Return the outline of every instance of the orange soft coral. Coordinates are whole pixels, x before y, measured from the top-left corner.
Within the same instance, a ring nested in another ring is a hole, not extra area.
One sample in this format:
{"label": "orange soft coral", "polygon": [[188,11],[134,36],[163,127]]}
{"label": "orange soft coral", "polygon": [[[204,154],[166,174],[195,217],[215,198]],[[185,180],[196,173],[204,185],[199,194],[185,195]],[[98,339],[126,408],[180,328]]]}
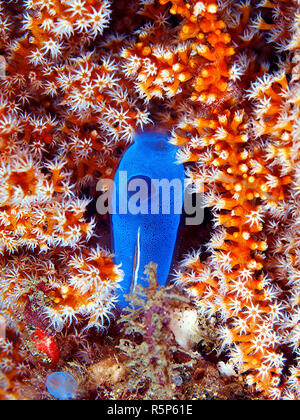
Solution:
{"label": "orange soft coral", "polygon": [[[277,129],[290,131],[295,128],[282,118],[278,121],[278,114],[287,84],[283,71],[282,76],[277,78],[272,86],[267,80],[268,76],[264,76],[262,80],[266,80],[264,85],[257,82],[250,95],[252,99],[260,94],[265,102],[257,111],[260,117],[252,130],[252,120],[247,117],[246,113],[252,105],[243,98],[243,108],[236,106],[236,88],[227,83],[223,96],[223,102],[211,102],[209,108],[189,108],[182,116],[172,136],[172,143],[182,146],[178,156],[178,161],[194,163],[187,171],[189,184],[194,192],[201,192],[204,184],[205,197],[204,201],[205,205],[213,208],[214,220],[216,229],[208,245],[210,255],[206,262],[200,263],[199,254],[190,255],[182,262],[182,270],[177,273],[177,279],[181,284],[185,284],[192,295],[196,297],[198,304],[204,315],[209,317],[219,312],[222,323],[219,334],[223,342],[223,348],[229,350],[229,363],[240,372],[247,372],[248,384],[256,384],[256,389],[273,398],[277,398],[285,388],[278,385],[282,379],[286,359],[281,351],[280,331],[285,314],[283,300],[277,298],[280,294],[273,276],[261,271],[269,269],[264,258],[269,245],[262,232],[264,227],[265,216],[269,209],[277,209],[288,195],[288,189],[292,182],[292,174],[288,171],[280,171],[277,165],[268,165],[268,157],[254,137],[273,133]],[[177,12],[188,20],[190,15],[182,11],[187,7],[185,3],[173,2],[170,12]],[[225,82],[233,76],[230,70],[226,75]],[[269,145],[280,154],[273,141]],[[282,152],[289,164],[289,154]],[[192,28],[191,23],[186,26]]]}
{"label": "orange soft coral", "polygon": [[[139,40],[133,47],[128,48],[123,51],[123,57],[127,59],[126,70],[129,75],[137,78],[136,85],[140,93],[147,101],[154,97],[160,98],[173,96],[180,93],[185,89],[191,90],[189,97],[191,101],[208,103],[215,102],[223,96],[228,87],[227,78],[229,74],[227,62],[229,57],[234,54],[234,49],[230,45],[231,38],[229,34],[224,31],[225,23],[217,18],[217,4],[213,1],[205,3],[188,3],[180,1],[174,3],[170,10],[170,14],[178,14],[186,20],[179,26],[178,37],[172,34],[173,45],[170,49],[170,40],[164,36],[168,19],[154,19],[159,12],[153,12],[154,25],[148,25],[140,31]],[[163,0],[159,2],[163,5],[168,2]]]}
{"label": "orange soft coral", "polygon": [[[12,44],[8,42],[3,46],[6,53],[6,76],[2,83],[3,99],[23,123],[24,139],[37,158],[43,157],[49,147],[67,161],[69,166],[73,171],[73,180],[85,185],[101,174],[106,177],[110,177],[117,164],[116,151],[125,147],[126,143],[132,141],[133,132],[150,122],[147,110],[135,96],[132,83],[122,78],[120,60],[111,56],[103,49],[90,51],[88,46],[98,38],[107,26],[110,18],[110,3],[106,1],[56,1],[46,2],[36,0],[27,5],[20,32]],[[29,115],[20,113],[31,102],[32,108]],[[57,118],[49,117],[55,113]],[[41,113],[40,103],[44,108]]]}
{"label": "orange soft coral", "polygon": [[17,324],[22,330],[25,323],[42,330],[49,329],[60,332],[64,326],[80,324],[85,324],[84,328],[88,329],[94,327],[100,330],[104,329],[112,314],[116,300],[115,292],[122,277],[122,273],[117,266],[113,263],[111,254],[99,247],[93,250],[85,249],[74,251],[70,249],[56,249],[47,255],[40,256],[38,260],[33,257],[22,255],[9,259],[1,258],[1,273],[0,288],[2,295],[2,312],[6,318]]}
{"label": "orange soft coral", "polygon": [[[254,369],[259,365],[256,375],[251,375],[251,383],[257,382],[259,389],[267,389],[272,386],[283,365],[261,372],[265,365],[263,361],[266,354],[273,354],[278,342],[273,334],[271,341],[269,334],[275,331],[273,324],[280,316],[280,307],[275,304],[276,290],[272,288],[271,280],[259,273],[264,266],[263,253],[267,248],[267,243],[256,236],[263,228],[264,206],[255,204],[258,199],[275,206],[283,197],[284,184],[290,182],[290,177],[284,177],[274,186],[268,185],[268,179],[271,175],[256,152],[249,152],[245,146],[248,138],[246,125],[242,111],[236,111],[232,116],[228,111],[214,119],[196,118],[188,124],[189,135],[194,135],[184,152],[184,159],[194,161],[193,155],[202,163],[197,169],[190,172],[190,184],[204,183],[206,192],[205,204],[214,208],[216,230],[208,246],[211,253],[208,266],[199,263],[195,271],[197,261],[187,259],[183,264],[184,270],[183,277],[179,276],[180,281],[189,285],[188,290],[199,299],[199,305],[207,317],[219,311],[223,320],[230,320],[231,327],[223,327],[219,333],[224,341],[224,348],[231,347],[232,357],[231,362],[242,371]],[[268,326],[268,333],[261,335],[260,329]],[[184,139],[182,126],[180,140]],[[197,135],[200,141],[194,142]],[[196,274],[190,276],[190,270]],[[175,134],[173,142],[178,139]],[[212,166],[215,170],[210,174]]]}

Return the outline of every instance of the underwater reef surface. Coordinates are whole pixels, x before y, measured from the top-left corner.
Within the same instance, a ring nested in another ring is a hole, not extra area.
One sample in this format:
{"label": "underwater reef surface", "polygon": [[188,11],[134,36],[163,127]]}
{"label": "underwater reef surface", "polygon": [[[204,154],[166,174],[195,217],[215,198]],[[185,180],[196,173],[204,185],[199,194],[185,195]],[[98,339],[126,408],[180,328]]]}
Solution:
{"label": "underwater reef surface", "polygon": [[[0,399],[110,399],[299,399],[300,393],[300,229],[300,125],[300,0],[202,0],[114,0],[0,0]],[[178,254],[172,273],[175,285],[158,288],[156,261],[148,261],[145,271],[145,281],[130,298],[128,310],[120,313],[117,304],[124,273],[115,261],[110,240],[110,216],[97,213],[96,202],[109,180],[113,180],[122,156],[133,142],[135,132],[153,128],[169,133],[170,143],[178,147],[177,162],[185,165],[186,183],[191,194],[202,193],[206,218],[200,226],[183,226]]]}

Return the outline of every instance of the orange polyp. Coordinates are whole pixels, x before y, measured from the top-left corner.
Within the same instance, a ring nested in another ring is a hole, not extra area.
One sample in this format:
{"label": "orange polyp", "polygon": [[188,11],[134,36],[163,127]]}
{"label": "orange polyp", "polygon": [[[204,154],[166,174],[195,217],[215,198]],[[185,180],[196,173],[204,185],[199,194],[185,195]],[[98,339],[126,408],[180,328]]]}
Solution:
{"label": "orange polyp", "polygon": [[151,54],[151,48],[149,47],[144,47],[142,50],[142,54],[143,56],[147,56]]}

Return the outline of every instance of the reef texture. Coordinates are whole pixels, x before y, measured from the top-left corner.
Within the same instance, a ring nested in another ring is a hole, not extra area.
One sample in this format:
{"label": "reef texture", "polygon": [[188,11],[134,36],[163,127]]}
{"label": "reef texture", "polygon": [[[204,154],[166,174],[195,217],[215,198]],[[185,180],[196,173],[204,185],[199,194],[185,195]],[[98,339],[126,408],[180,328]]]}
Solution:
{"label": "reef texture", "polygon": [[[197,1],[193,0],[114,0],[8,0],[0,2],[0,325],[5,324],[6,330],[0,341],[0,399],[49,398],[45,389],[46,376],[57,368],[71,373],[80,381],[81,398],[237,398],[249,397],[271,399],[300,399],[300,312],[300,236],[300,164],[299,160],[300,134],[300,0]],[[182,310],[179,297],[168,304],[167,289],[156,292],[150,286],[145,310],[120,319],[122,327],[114,327],[107,336],[103,335],[115,315],[116,291],[122,278],[122,272],[105,246],[104,233],[109,220],[96,214],[94,207],[99,179],[113,178],[121,155],[131,142],[135,131],[152,124],[170,129],[172,143],[179,146],[178,161],[185,163],[187,180],[191,193],[202,192],[204,184],[204,205],[212,210],[212,224],[204,242],[193,235],[193,250],[183,257],[175,272],[177,287],[184,288],[190,298],[185,305],[196,310],[203,327],[207,325],[203,347],[179,358],[170,324],[171,314]],[[202,352],[216,351],[216,361],[199,359]],[[233,385],[221,381],[216,365],[223,376],[232,377]],[[150,373],[143,369],[145,353],[149,355]],[[216,386],[211,392],[206,390],[209,374]],[[173,375],[179,369],[180,378]]]}

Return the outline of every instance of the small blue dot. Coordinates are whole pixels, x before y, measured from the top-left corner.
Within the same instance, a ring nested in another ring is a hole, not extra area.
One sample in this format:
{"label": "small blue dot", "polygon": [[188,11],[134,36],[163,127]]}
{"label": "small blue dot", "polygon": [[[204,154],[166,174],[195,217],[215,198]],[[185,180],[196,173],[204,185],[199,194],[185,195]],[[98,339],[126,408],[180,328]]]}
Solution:
{"label": "small blue dot", "polygon": [[51,396],[59,400],[66,400],[74,398],[76,394],[77,390],[77,383],[73,376],[64,372],[57,372],[49,375],[46,383],[47,389]]}

